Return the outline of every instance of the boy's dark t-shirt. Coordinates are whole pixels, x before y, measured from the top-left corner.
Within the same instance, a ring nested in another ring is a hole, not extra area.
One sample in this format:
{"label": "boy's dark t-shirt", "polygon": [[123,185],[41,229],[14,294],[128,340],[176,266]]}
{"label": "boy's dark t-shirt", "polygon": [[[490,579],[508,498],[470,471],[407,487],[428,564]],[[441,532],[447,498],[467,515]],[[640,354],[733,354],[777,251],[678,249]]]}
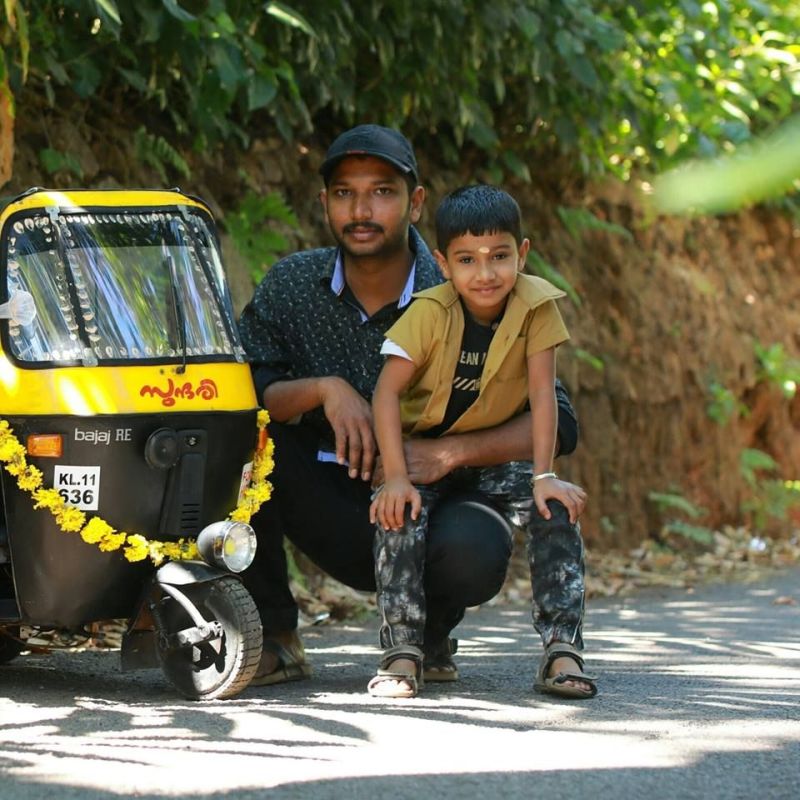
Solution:
{"label": "boy's dark t-shirt", "polygon": [[502,313],[489,325],[483,325],[475,321],[461,300],[464,317],[464,330],[459,359],[456,368],[448,402],[442,422],[422,433],[424,438],[435,438],[444,434],[473,403],[479,395],[481,378],[488,351],[495,331],[502,317]]}

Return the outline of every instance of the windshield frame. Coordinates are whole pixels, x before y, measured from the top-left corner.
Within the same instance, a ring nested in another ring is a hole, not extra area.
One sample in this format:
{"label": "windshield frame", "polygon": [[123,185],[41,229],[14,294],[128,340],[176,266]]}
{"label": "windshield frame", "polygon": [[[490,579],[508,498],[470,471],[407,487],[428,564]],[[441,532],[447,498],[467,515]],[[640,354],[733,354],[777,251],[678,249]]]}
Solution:
{"label": "windshield frame", "polygon": [[[179,216],[185,228],[182,242],[169,241],[170,246],[181,251],[206,283],[193,287],[211,297],[201,298],[216,320],[224,352],[188,353],[179,349],[167,354],[108,355],[98,354],[87,338],[82,319],[82,311],[75,290],[73,268],[66,257],[60,233],[55,234],[49,257],[53,259],[52,250],[56,251],[54,263],[69,287],[60,289],[59,298],[69,300],[69,310],[62,306],[65,325],[77,334],[68,357],[28,359],[20,356],[16,344],[11,340],[12,326],[9,320],[0,326],[0,340],[4,354],[18,367],[26,369],[46,369],[81,366],[161,365],[224,362],[246,362],[246,355],[239,337],[233,307],[224,269],[219,238],[212,215],[200,204],[158,204],[69,206],[44,204],[14,212],[3,223],[0,245],[0,303],[8,299],[10,250],[15,223],[46,218],[61,231],[59,220],[86,217],[89,231],[94,217],[114,217],[124,224],[126,214],[141,224],[147,224],[146,215],[158,215],[166,231],[170,221]],[[202,324],[195,333],[201,336],[215,336],[203,330]],[[105,308],[113,312],[113,304],[102,297]]]}

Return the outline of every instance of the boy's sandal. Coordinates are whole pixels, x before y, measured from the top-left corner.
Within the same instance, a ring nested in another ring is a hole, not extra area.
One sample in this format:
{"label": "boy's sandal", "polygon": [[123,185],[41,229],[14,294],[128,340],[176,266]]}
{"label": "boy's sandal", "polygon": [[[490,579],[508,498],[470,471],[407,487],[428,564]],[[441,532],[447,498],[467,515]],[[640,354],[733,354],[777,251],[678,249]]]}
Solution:
{"label": "boy's sandal", "polygon": [[425,682],[453,682],[459,679],[458,669],[451,656],[457,652],[458,646],[458,640],[454,638],[445,638],[432,647],[424,647],[423,675]]}
{"label": "boy's sandal", "polygon": [[[423,653],[420,649],[412,645],[407,644],[390,648],[384,651],[377,673],[370,681],[367,688],[370,695],[376,697],[396,699],[403,699],[416,697],[423,683],[422,672]],[[391,666],[397,661],[403,659],[414,662],[414,671],[400,670]]]}
{"label": "boy's sandal", "polygon": [[[552,664],[556,659],[564,657],[571,658],[579,665],[580,669],[584,670],[584,661],[580,652],[576,648],[569,644],[561,642],[554,642],[547,646],[540,661],[536,681],[533,687],[536,691],[574,699],[588,699],[593,697],[597,694],[596,677],[581,673],[561,672],[553,676],[548,675]],[[567,685],[567,681],[580,682],[590,687],[588,690],[580,687]]]}

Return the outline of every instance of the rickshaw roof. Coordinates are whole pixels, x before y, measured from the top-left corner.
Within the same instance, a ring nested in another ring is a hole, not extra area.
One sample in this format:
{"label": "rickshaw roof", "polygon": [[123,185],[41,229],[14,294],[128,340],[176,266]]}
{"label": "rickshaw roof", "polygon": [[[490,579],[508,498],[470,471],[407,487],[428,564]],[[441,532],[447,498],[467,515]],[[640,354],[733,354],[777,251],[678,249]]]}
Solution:
{"label": "rickshaw roof", "polygon": [[0,214],[0,226],[11,215],[21,211],[55,207],[74,210],[82,208],[132,210],[182,206],[190,206],[202,209],[210,214],[210,209],[203,201],[177,190],[164,190],[146,189],[126,190],[122,189],[94,190],[81,189],[73,190],[51,190],[34,187],[7,201]]}

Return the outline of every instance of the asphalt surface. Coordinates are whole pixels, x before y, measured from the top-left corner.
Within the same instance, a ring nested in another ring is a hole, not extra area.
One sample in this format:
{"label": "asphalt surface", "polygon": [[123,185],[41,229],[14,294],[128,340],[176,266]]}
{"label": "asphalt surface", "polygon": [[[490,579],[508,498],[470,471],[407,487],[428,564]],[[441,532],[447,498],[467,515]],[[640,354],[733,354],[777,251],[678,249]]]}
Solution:
{"label": "asphalt surface", "polygon": [[375,620],[307,628],[304,637],[316,674],[312,680],[279,687],[249,688],[235,699],[202,704],[178,699],[158,670],[121,674],[118,653],[97,651],[24,655],[0,669],[0,798],[26,798],[193,797],[202,800],[272,798],[458,798],[469,800],[497,797],[624,798],[796,798],[800,793],[800,570],[792,570],[758,584],[718,585],[695,590],[652,592],[623,600],[591,602],[586,621],[588,667],[600,678],[601,694],[592,701],[565,701],[534,694],[531,687],[540,646],[530,624],[528,608],[493,605],[470,611],[458,630],[460,682],[427,686],[415,700],[387,702],[371,698],[364,691],[377,657]]}

